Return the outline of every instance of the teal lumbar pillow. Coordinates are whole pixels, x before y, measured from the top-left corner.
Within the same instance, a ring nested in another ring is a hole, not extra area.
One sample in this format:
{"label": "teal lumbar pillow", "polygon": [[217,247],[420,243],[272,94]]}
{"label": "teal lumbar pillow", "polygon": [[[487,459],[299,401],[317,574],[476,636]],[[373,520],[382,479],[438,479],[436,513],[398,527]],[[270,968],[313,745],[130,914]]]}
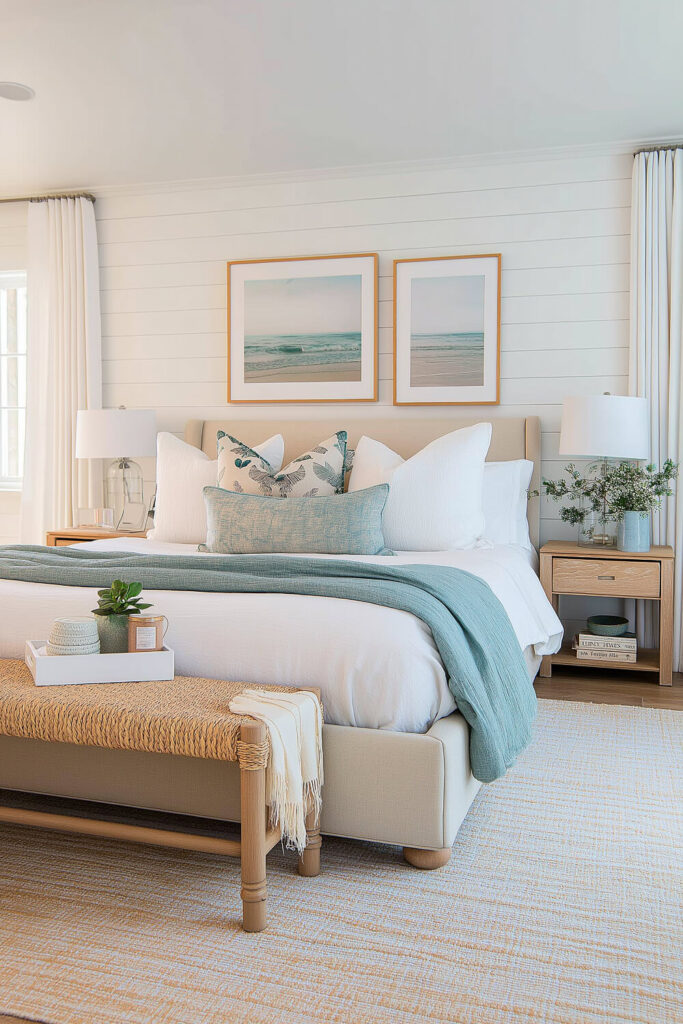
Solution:
{"label": "teal lumbar pillow", "polygon": [[280,498],[238,493],[218,487],[205,487],[203,491],[207,515],[207,540],[199,550],[225,554],[284,553],[316,553],[360,555],[393,554],[385,548],[382,526],[382,516],[389,492],[388,484],[380,484],[356,492],[321,496]]}

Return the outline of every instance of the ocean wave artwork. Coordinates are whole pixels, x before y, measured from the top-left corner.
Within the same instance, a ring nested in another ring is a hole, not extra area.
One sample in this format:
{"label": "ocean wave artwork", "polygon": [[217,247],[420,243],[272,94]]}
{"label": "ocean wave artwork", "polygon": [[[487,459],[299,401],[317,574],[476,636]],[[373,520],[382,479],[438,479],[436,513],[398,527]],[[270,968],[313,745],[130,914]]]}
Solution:
{"label": "ocean wave artwork", "polygon": [[469,331],[465,332],[411,334],[410,367],[410,387],[446,387],[481,386],[484,382],[484,331]]}
{"label": "ocean wave artwork", "polygon": [[342,332],[281,334],[260,334],[246,335],[244,339],[244,378],[246,383],[278,383],[308,381],[361,381],[361,331],[347,331]]}

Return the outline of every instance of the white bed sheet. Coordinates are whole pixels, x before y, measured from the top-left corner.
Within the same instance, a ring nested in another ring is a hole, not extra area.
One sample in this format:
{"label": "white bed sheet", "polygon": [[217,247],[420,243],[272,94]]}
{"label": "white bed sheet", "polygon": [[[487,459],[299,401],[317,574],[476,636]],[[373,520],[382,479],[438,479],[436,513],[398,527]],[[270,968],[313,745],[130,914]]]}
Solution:
{"label": "white bed sheet", "polygon": [[[146,591],[146,598],[170,620],[167,642],[174,650],[177,674],[321,688],[328,723],[420,733],[426,731],[435,720],[451,713],[455,706],[430,629],[410,613],[355,601],[283,594],[226,594],[174,591]],[[542,589],[533,567],[536,554],[517,546],[498,546],[487,549],[446,552],[404,552],[389,559],[391,564],[434,564],[458,567],[484,579],[504,605],[528,662],[559,649],[563,629]],[[45,639],[55,616],[88,613],[97,603],[94,589],[0,580],[0,658],[22,658],[26,639]],[[196,547],[131,538],[94,541],[87,548],[181,555],[197,554]],[[382,563],[387,556],[353,556],[353,560]]]}

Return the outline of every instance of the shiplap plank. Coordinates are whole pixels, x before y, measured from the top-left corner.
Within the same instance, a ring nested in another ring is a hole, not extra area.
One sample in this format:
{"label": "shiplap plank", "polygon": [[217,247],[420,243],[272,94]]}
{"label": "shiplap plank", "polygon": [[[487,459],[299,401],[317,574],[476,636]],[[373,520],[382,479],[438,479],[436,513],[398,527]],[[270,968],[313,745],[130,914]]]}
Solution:
{"label": "shiplap plank", "polygon": [[577,183],[568,189],[565,185],[539,185],[489,191],[455,192],[386,197],[340,202],[260,207],[246,209],[99,221],[98,237],[103,244],[170,239],[323,229],[327,230],[362,225],[377,225],[416,221],[424,222],[514,216],[545,211],[555,213],[562,211],[582,212],[613,207],[629,208],[631,187],[630,180]]}
{"label": "shiplap plank", "polygon": [[[524,294],[553,292],[607,290],[603,287],[594,287],[591,271],[605,265],[619,265],[628,269],[628,250],[621,236],[590,237],[534,241],[520,241],[501,244],[492,247],[502,254],[503,273],[514,283],[512,272],[519,270],[540,271],[539,284],[531,288],[524,287]],[[226,256],[214,260],[153,264],[146,265],[134,263],[122,266],[101,267],[101,286],[103,291],[226,285]],[[472,243],[465,245],[456,244],[415,248],[400,247],[395,250],[383,250],[380,254],[379,267],[381,277],[392,278],[393,258],[416,258],[427,256],[478,254],[492,249],[490,243]],[[561,272],[568,268],[575,268],[584,275],[579,287],[566,283]],[[556,268],[560,272],[550,286],[543,287],[543,275],[550,275]],[[624,287],[621,279],[616,289]]]}
{"label": "shiplap plank", "polygon": [[[613,264],[595,268],[575,267],[548,270],[510,271],[503,266],[502,281],[502,298],[515,297],[550,296],[589,293],[628,292],[628,265]],[[101,305],[103,313],[157,311],[175,309],[223,308],[226,304],[227,296],[225,266],[221,265],[221,282],[213,285],[181,285],[143,288],[139,287],[103,291]],[[379,297],[381,301],[391,300],[393,293],[393,275],[389,274],[379,278]]]}
{"label": "shiplap plank", "polygon": [[297,181],[278,182],[198,184],[191,187],[163,188],[156,192],[144,185],[137,194],[132,188],[128,194],[101,195],[97,200],[97,218],[107,219],[199,213],[231,209],[360,200],[428,194],[449,191],[477,191],[551,185],[573,186],[582,182],[630,180],[633,158],[627,155],[577,157],[569,161],[554,159],[500,162],[411,170],[390,170],[352,176],[329,175]]}
{"label": "shiplap plank", "polygon": [[312,252],[328,253],[365,252],[404,246],[445,245],[455,243],[462,245],[487,243],[493,246],[512,241],[604,236],[629,233],[630,211],[626,206],[584,211],[530,213],[521,215],[424,222],[411,220],[375,225],[362,224],[330,229],[320,228],[202,237],[103,244],[99,246],[101,266],[135,263],[141,264],[203,260],[259,258],[266,254],[273,257],[306,254]]}
{"label": "shiplap plank", "polygon": [[503,352],[501,356],[501,379],[528,379],[536,377],[540,378],[552,376],[566,378],[581,376],[594,377],[610,374],[626,376],[628,372],[628,348],[591,350],[585,349],[558,350],[551,352]]}
{"label": "shiplap plank", "polygon": [[517,405],[532,404],[542,395],[544,403],[560,405],[567,394],[580,395],[600,394],[607,391],[614,394],[622,394],[626,392],[627,376],[615,374],[613,375],[596,375],[572,377],[569,385],[564,377],[536,377],[525,379],[510,379],[501,381],[501,405]]}
{"label": "shiplap plank", "polygon": [[629,331],[628,320],[622,319],[574,322],[507,324],[501,329],[501,346],[504,351],[520,350],[537,352],[571,348],[580,349],[620,348],[628,345]]}

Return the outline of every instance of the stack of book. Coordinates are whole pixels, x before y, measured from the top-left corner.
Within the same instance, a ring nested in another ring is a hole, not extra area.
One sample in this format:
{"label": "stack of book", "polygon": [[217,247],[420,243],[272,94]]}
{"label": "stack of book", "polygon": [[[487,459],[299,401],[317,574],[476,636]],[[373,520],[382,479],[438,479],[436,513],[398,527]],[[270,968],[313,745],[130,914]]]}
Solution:
{"label": "stack of book", "polygon": [[635,663],[637,659],[637,641],[634,633],[626,633],[617,637],[602,636],[589,633],[579,633],[574,638],[573,646],[578,660],[592,660],[627,663]]}

